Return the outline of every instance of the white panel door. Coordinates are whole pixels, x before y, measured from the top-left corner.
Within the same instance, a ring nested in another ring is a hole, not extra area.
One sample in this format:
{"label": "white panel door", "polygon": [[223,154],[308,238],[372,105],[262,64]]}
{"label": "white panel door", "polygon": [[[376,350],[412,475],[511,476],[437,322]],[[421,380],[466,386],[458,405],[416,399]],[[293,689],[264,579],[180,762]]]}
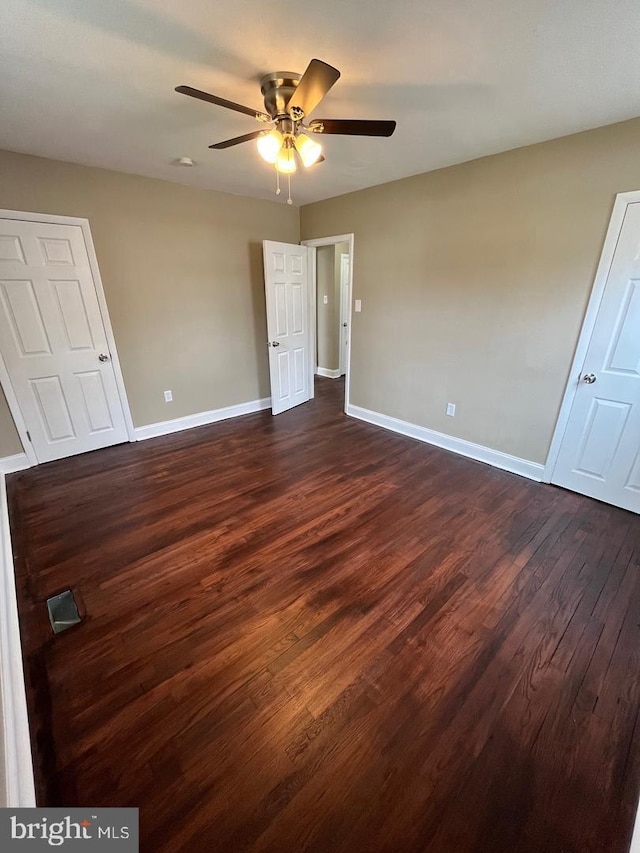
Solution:
{"label": "white panel door", "polygon": [[635,512],[640,512],[640,203],[628,205],[602,299],[552,479],[553,483]]}
{"label": "white panel door", "polygon": [[122,404],[119,396],[81,226],[6,219],[0,219],[0,349],[38,460],[44,462],[122,442],[128,440]]}
{"label": "white panel door", "polygon": [[264,240],[263,245],[270,375],[271,383],[272,411],[275,415],[309,400],[311,396],[311,337],[310,333],[308,264],[306,247]]}
{"label": "white panel door", "polygon": [[340,375],[346,374],[348,340],[349,330],[348,326],[349,322],[349,313],[350,291],[349,285],[350,273],[350,257],[346,254],[341,254],[340,277],[340,338],[339,365]]}

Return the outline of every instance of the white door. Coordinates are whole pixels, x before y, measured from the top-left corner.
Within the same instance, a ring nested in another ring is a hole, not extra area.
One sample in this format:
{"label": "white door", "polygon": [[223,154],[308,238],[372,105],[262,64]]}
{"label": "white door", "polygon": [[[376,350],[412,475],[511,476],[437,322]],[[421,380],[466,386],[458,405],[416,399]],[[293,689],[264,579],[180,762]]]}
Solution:
{"label": "white door", "polygon": [[270,241],[263,241],[270,375],[271,383],[272,413],[275,415],[309,400],[311,396],[312,381],[309,282],[307,256],[308,250],[302,246]]}
{"label": "white door", "polygon": [[632,511],[640,512],[640,203],[628,205],[610,268],[600,306],[552,478],[553,483]]}
{"label": "white door", "polygon": [[347,352],[348,341],[349,303],[350,299],[349,294],[350,258],[348,254],[341,254],[340,281],[340,341],[339,364],[340,375],[346,374]]}
{"label": "white door", "polygon": [[82,229],[79,225],[64,225],[0,218],[0,349],[38,461],[44,462],[122,442],[128,440],[122,404],[119,396]]}

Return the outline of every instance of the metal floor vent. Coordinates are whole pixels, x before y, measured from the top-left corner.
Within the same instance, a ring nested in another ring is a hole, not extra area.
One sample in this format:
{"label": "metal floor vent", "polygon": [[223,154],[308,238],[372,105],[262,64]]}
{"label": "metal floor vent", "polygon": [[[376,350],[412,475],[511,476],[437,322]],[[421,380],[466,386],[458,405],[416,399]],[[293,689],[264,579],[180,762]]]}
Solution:
{"label": "metal floor vent", "polygon": [[54,634],[58,634],[82,621],[71,589],[66,591],[47,599],[47,607],[50,621]]}

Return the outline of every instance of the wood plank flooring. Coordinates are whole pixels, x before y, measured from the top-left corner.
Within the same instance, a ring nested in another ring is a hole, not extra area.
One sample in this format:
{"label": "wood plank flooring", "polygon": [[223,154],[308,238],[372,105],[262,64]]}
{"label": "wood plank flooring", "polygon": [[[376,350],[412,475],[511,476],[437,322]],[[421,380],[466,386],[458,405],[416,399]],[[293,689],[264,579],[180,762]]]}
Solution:
{"label": "wood plank flooring", "polygon": [[[8,482],[30,711],[41,804],[141,807],[142,853],[161,851],[393,851],[397,853],[627,853],[640,785],[640,522],[635,515],[432,448],[348,418],[340,410],[341,381],[319,380],[315,401],[275,418],[262,413],[146,442],[99,451],[13,475]],[[75,591],[84,624],[52,638],[43,600],[69,586]]]}

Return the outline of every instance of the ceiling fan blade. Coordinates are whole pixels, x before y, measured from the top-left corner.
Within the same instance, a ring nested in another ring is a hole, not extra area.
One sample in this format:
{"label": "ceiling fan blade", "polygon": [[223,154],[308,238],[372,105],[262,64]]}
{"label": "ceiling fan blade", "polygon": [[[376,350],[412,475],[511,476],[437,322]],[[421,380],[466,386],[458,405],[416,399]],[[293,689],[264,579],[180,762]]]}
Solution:
{"label": "ceiling fan blade", "polygon": [[290,113],[293,108],[301,110],[304,116],[308,116],[324,97],[341,75],[337,69],[318,59],[312,59],[286,106],[286,110]]}
{"label": "ceiling fan blade", "polygon": [[316,133],[340,135],[372,136],[379,137],[390,137],[394,132],[396,128],[396,121],[374,120],[352,120],[330,119],[315,119],[309,123],[309,129]]}
{"label": "ceiling fan blade", "polygon": [[271,121],[271,118],[264,112],[252,109],[236,103],[185,85],[177,86],[175,91],[182,94],[208,102],[219,106],[239,112],[260,120]]}
{"label": "ceiling fan blade", "polygon": [[210,145],[209,148],[219,150],[225,149],[258,138],[263,132],[261,129],[241,136],[229,139],[219,143]]}

